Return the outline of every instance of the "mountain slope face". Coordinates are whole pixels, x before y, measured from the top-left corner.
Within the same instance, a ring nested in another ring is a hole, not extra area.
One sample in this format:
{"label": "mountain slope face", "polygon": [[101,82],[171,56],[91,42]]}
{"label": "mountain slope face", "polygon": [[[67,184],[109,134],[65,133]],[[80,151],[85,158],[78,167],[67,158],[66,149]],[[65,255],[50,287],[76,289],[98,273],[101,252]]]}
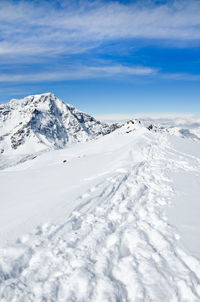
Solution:
{"label": "mountain slope face", "polygon": [[66,104],[55,96],[54,94],[48,93],[45,94],[29,96],[20,100],[13,99],[8,103],[0,106],[0,152],[3,154],[32,154],[36,152],[48,149],[54,149],[63,148],[66,144],[74,142],[83,142],[96,137],[110,133],[116,127],[99,122],[89,115],[79,111],[74,107],[68,104]]}

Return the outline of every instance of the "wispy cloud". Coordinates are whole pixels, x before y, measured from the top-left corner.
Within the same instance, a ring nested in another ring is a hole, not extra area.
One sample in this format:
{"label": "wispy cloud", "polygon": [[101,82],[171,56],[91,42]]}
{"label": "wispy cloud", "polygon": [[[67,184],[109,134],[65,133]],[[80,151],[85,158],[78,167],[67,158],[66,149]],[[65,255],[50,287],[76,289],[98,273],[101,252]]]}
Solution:
{"label": "wispy cloud", "polygon": [[151,39],[168,39],[176,41],[186,41],[189,45],[192,40],[200,40],[200,2],[195,0],[187,1],[174,1],[169,4],[158,5],[124,4],[117,2],[104,2],[98,1],[92,2],[80,1],[78,5],[73,1],[60,1],[61,9],[58,6],[54,5],[55,1],[41,1],[39,6],[36,2],[25,1],[25,0],[14,2],[10,0],[0,1],[0,56],[22,56],[27,55],[32,56],[36,55],[53,56],[60,54],[72,54],[84,52],[92,48],[98,47],[101,43],[109,40],[122,39],[146,38]]}
{"label": "wispy cloud", "polygon": [[49,69],[44,71],[28,73],[17,73],[15,74],[11,72],[6,74],[0,73],[0,82],[3,83],[30,83],[65,81],[71,81],[75,80],[88,79],[109,78],[116,79],[127,78],[146,77],[151,77],[151,79],[171,80],[184,81],[200,81],[200,74],[178,73],[167,73],[155,68],[148,67],[142,66],[127,66],[120,64],[115,65],[111,64],[112,65],[98,65],[94,66],[80,65],[71,65],[65,66],[56,70]]}
{"label": "wispy cloud", "polygon": [[70,68],[66,71],[54,71],[46,72],[48,71],[43,72],[27,74],[0,74],[0,82],[34,82],[49,81],[72,80],[84,79],[97,78],[103,78],[115,76],[127,76],[125,75],[132,76],[146,76],[154,74],[158,71],[152,68],[139,66],[134,67],[130,67],[121,65],[103,66],[87,66],[81,65],[79,66],[75,66]]}
{"label": "wispy cloud", "polygon": [[163,73],[159,76],[163,79],[177,80],[186,81],[200,81],[200,74],[196,74],[182,73]]}
{"label": "wispy cloud", "polygon": [[[98,0],[94,1],[56,0],[49,1],[45,0],[38,1],[18,0],[0,0],[0,83],[32,83],[102,78],[132,78],[141,77],[146,78],[188,81],[200,81],[200,75],[191,73],[186,69],[185,73],[172,68],[165,71],[166,67],[154,68],[157,62],[148,59],[126,58],[133,53],[136,40],[141,40],[148,44],[148,41],[159,41],[159,45],[166,45],[169,41],[186,45],[190,48],[191,42],[200,43],[200,1],[196,0],[177,0],[157,5],[148,0],[125,4],[115,1],[108,1]],[[124,45],[127,55],[119,58],[121,50]],[[116,57],[107,56],[109,47],[111,47],[110,53],[115,52]]]}

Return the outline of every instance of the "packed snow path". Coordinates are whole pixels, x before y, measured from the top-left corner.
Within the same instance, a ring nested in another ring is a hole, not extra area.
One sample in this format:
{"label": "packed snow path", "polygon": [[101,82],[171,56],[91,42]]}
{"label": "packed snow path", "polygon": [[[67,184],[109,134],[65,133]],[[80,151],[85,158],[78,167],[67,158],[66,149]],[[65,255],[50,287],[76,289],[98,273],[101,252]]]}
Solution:
{"label": "packed snow path", "polygon": [[156,133],[153,138],[145,133],[145,143],[141,144],[140,153],[135,159],[134,145],[129,151],[120,168],[106,176],[104,180],[80,197],[80,203],[66,222],[58,226],[47,224],[37,228],[36,232],[22,237],[14,247],[2,249],[0,257],[0,278],[1,282],[0,293],[0,301],[5,302],[39,301],[52,302],[92,301],[97,302],[123,302],[127,301],[140,302],[185,302],[200,301],[200,263],[181,249],[178,242],[179,236],[168,223],[163,211],[163,206],[171,202],[173,194],[173,188],[168,175],[169,171],[177,169],[191,170],[200,166],[197,158],[191,158],[187,162],[187,157],[180,153],[175,152],[168,144],[166,137]]}

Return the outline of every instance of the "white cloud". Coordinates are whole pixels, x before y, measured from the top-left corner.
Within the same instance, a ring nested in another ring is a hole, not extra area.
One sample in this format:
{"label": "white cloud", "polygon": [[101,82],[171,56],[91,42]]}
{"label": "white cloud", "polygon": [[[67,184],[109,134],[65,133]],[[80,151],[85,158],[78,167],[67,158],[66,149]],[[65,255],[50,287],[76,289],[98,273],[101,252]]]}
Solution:
{"label": "white cloud", "polygon": [[0,2],[0,55],[4,56],[37,55],[49,56],[63,53],[68,54],[83,52],[89,49],[97,47],[101,43],[109,40],[138,38],[179,40],[186,41],[189,45],[191,40],[200,40],[200,1],[175,1],[171,4],[167,4],[158,6],[152,6],[133,4],[124,5],[117,2],[80,2],[79,7],[72,1],[62,1],[62,9],[56,8],[51,1],[41,1],[39,5],[26,1],[13,2],[9,0]]}
{"label": "white cloud", "polygon": [[83,79],[98,78],[103,78],[108,77],[125,75],[138,76],[138,75],[142,76],[146,76],[154,74],[158,71],[152,68],[139,66],[134,67],[130,67],[121,65],[107,66],[87,66],[81,65],[79,66],[70,67],[67,71],[53,71],[28,74],[0,74],[0,82],[33,82],[48,81],[71,80]]}
{"label": "white cloud", "polygon": [[156,69],[141,66],[131,67],[121,65],[107,66],[87,66],[81,65],[79,66],[70,67],[67,71],[48,71],[38,73],[26,74],[0,74],[0,82],[31,82],[50,81],[71,80],[84,79],[97,78],[101,78],[125,75],[139,76],[145,76],[154,74],[157,72]]}
{"label": "white cloud", "polygon": [[50,68],[47,70],[40,72],[25,73],[19,74],[15,74],[11,72],[6,74],[0,73],[0,82],[2,83],[17,82],[15,83],[35,82],[56,81],[65,80],[63,81],[72,80],[86,79],[105,78],[111,78],[118,79],[122,77],[129,77],[129,80],[132,76],[134,78],[140,76],[146,77],[150,76],[154,78],[167,79],[171,80],[192,81],[200,81],[200,74],[178,73],[165,73],[160,70],[154,68],[142,66],[127,66],[119,64],[114,66],[111,61],[109,65],[98,65],[94,66],[78,65],[72,65],[74,64],[64,66],[56,70]]}
{"label": "white cloud", "polygon": [[200,81],[200,74],[196,74],[182,73],[162,73],[160,76],[161,78],[166,79],[176,80],[187,81]]}

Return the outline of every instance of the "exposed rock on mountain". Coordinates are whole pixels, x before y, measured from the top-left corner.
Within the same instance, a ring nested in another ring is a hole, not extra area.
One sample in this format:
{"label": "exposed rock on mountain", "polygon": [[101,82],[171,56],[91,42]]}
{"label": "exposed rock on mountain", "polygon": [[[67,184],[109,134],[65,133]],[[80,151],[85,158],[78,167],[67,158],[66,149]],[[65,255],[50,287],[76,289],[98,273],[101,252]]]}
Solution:
{"label": "exposed rock on mountain", "polygon": [[52,93],[47,93],[45,94],[29,96],[19,100],[13,99],[8,103],[0,106],[0,152],[3,154],[32,154],[43,150],[63,148],[69,143],[78,142],[83,142],[109,133],[117,127],[116,125],[109,125],[98,121],[89,115],[79,111],[71,105],[65,103],[59,99]]}

